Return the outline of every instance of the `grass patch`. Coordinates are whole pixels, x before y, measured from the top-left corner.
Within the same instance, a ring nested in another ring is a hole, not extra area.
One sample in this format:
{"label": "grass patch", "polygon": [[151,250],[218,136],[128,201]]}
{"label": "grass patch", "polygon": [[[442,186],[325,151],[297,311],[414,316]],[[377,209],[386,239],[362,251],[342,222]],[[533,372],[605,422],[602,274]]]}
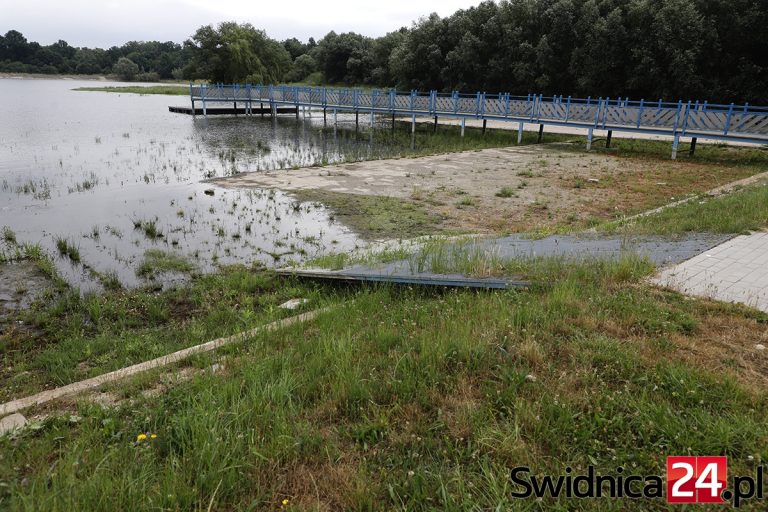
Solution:
{"label": "grass patch", "polygon": [[71,262],[75,263],[79,263],[81,260],[79,249],[71,240],[64,238],[58,238],[55,240],[55,244],[60,256],[68,258]]}
{"label": "grass patch", "polygon": [[407,200],[390,197],[379,197],[340,193],[320,190],[299,190],[292,192],[302,201],[314,201],[322,203],[333,211],[335,218],[357,232],[364,238],[370,239],[383,238],[408,238],[440,232],[441,219],[437,214],[431,213],[421,206]]}
{"label": "grass patch", "polygon": [[170,95],[189,96],[189,86],[165,85],[154,85],[152,86],[117,86],[95,87],[81,87],[72,89],[76,91],[97,92],[124,93],[146,95]]}
{"label": "grass patch", "polygon": [[149,220],[133,219],[132,222],[135,229],[143,231],[146,237],[152,240],[158,239],[164,236],[161,230],[157,224],[158,220],[156,219]]}
{"label": "grass patch", "polygon": [[[534,473],[563,474],[567,465],[580,475],[592,464],[598,473],[612,473],[621,465],[625,475],[663,474],[666,454],[727,454],[732,474],[753,474],[755,460],[764,460],[768,432],[768,375],[762,362],[754,360],[752,344],[763,336],[768,316],[745,309],[692,300],[645,286],[621,261],[608,265],[587,262],[565,269],[555,261],[550,271],[562,277],[550,286],[521,291],[487,292],[380,286],[350,289],[323,286],[314,290],[325,300],[344,304],[309,323],[271,332],[229,350],[224,372],[205,372],[146,398],[141,391],[153,386],[149,377],[127,383],[123,391],[134,400],[106,409],[83,402],[62,416],[54,416],[13,437],[0,437],[0,503],[10,509],[58,508],[72,510],[93,509],[108,501],[114,509],[279,509],[284,499],[296,510],[483,510],[574,509],[592,510],[663,509],[664,500],[521,501],[511,496],[509,469],[528,464]],[[45,371],[72,369],[82,360],[103,369],[160,352],[225,331],[241,330],[283,298],[312,291],[292,281],[275,281],[271,274],[235,269],[196,281],[190,289],[162,293],[138,292],[69,299],[41,313],[48,349],[66,360]],[[200,357],[191,365],[206,367],[212,360]],[[51,471],[51,453],[58,463]]]}
{"label": "grass patch", "polygon": [[642,234],[674,234],[690,232],[737,233],[761,230],[768,226],[768,185],[764,183],[759,185],[751,186],[717,197],[700,197],[680,205],[664,209],[657,213],[635,219],[625,224],[620,222],[606,225],[603,229],[609,231],[619,231]]}
{"label": "grass patch", "polygon": [[516,193],[514,189],[510,187],[505,186],[500,189],[495,195],[497,197],[504,198],[508,198],[515,197]]}
{"label": "grass patch", "polygon": [[171,272],[176,273],[189,273],[195,270],[195,266],[182,256],[157,249],[150,249],[145,252],[144,258],[136,270],[136,275],[146,279],[154,279],[159,274]]}
{"label": "grass patch", "polygon": [[8,226],[3,226],[1,235],[3,241],[9,244],[16,244],[17,240],[15,232]]}
{"label": "grass patch", "polygon": [[0,363],[5,370],[0,371],[0,402],[27,395],[55,386],[62,385],[154,358],[186,347],[245,330],[292,313],[275,306],[294,297],[308,298],[314,306],[321,302],[313,288],[299,288],[294,283],[277,279],[271,274],[243,267],[230,267],[215,275],[193,276],[186,287],[159,291],[154,286],[143,289],[123,289],[108,285],[111,276],[105,274],[104,284],[106,291],[100,294],[82,294],[77,290],[62,290],[43,296],[30,310],[19,312],[19,319],[32,329],[26,330],[9,329],[0,333]]}

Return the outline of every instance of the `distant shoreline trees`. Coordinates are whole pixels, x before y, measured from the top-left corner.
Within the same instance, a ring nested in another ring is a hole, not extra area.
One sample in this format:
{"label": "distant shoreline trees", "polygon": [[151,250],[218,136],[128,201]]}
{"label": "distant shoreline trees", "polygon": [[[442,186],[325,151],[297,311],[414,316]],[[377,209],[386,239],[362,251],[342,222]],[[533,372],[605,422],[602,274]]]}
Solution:
{"label": "distant shoreline trees", "polygon": [[[126,79],[202,79],[218,82],[340,84],[445,91],[451,90],[572,95],[656,99],[705,99],[717,102],[768,104],[768,3],[764,0],[501,0],[489,1],[442,18],[434,14],[376,39],[353,33],[329,33],[318,41],[302,42],[293,37],[279,43],[251,25],[230,22],[201,27],[182,45],[171,42],[130,42],[107,50],[70,47],[64,40],[45,47],[27,40],[14,29],[0,37],[0,72],[117,74]],[[117,70],[134,71],[118,64],[123,58],[135,64],[139,71],[120,75]]]}

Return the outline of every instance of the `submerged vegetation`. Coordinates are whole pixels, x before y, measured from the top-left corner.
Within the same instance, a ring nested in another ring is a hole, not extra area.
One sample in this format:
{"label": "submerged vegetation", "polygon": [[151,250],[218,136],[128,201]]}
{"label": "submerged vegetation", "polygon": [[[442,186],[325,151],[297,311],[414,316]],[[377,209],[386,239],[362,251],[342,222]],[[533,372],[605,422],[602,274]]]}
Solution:
{"label": "submerged vegetation", "polygon": [[146,251],[143,260],[136,270],[136,274],[140,277],[151,279],[155,278],[157,274],[172,272],[182,274],[191,272],[196,268],[188,260],[180,256],[160,250],[154,249]]}

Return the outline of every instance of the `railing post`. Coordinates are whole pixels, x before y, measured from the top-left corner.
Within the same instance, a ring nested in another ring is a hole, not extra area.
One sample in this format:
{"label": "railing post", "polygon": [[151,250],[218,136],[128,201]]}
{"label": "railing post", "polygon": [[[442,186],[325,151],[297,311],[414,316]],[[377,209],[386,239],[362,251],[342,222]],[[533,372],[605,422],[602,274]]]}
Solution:
{"label": "railing post", "polygon": [[190,95],[192,110],[192,114],[194,118],[195,115],[195,105],[194,94],[193,85],[192,81],[189,82]]}
{"label": "railing post", "polygon": [[639,129],[641,125],[642,120],[642,116],[644,108],[644,100],[645,99],[641,98],[639,107],[637,120],[636,127]]}
{"label": "railing post", "polygon": [[453,103],[453,107],[454,113],[458,113],[458,102],[459,100],[458,91],[453,91],[452,95]]}
{"label": "railing post", "polygon": [[566,109],[565,122],[566,123],[569,121],[570,115],[571,100],[571,96],[568,96],[567,99]]}
{"label": "railing post", "polygon": [[679,136],[678,129],[680,118],[681,112],[683,107],[682,100],[679,100],[678,105],[677,112],[675,118],[675,122],[673,130],[673,140],[671,160],[676,160],[679,143]]}
{"label": "railing post", "polygon": [[691,101],[689,100],[685,109],[685,115],[683,123],[681,135],[685,136],[688,124],[690,111],[691,109]]}
{"label": "railing post", "polygon": [[741,131],[745,122],[746,118],[746,114],[748,113],[748,109],[749,103],[745,103],[743,110],[743,111],[739,124],[737,128],[737,131]]}
{"label": "railing post", "polygon": [[206,85],[205,83],[201,84],[201,96],[203,108],[203,113],[204,117],[207,117],[207,111],[205,95]]}
{"label": "railing post", "polygon": [[730,128],[731,120],[733,112],[734,105],[732,102],[729,107],[723,134],[727,135]]}
{"label": "railing post", "polygon": [[508,117],[510,113],[510,93],[506,93],[505,98],[505,117]]}

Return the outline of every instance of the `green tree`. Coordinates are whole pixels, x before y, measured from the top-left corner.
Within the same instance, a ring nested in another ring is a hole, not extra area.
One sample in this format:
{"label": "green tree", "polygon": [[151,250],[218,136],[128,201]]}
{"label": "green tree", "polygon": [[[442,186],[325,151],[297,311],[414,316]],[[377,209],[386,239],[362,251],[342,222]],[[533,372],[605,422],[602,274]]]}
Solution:
{"label": "green tree", "polygon": [[250,24],[238,24],[234,22],[220,23],[216,29],[210,25],[199,28],[191,39],[185,42],[185,46],[190,52],[191,61],[186,74],[191,78],[202,78],[217,82],[233,82],[276,83],[281,82],[291,66],[290,54],[281,44],[267,37],[263,31],[257,30]]}
{"label": "green tree", "polygon": [[133,81],[139,72],[139,66],[131,60],[125,57],[120,57],[113,68],[113,72],[123,81]]}
{"label": "green tree", "polygon": [[317,70],[317,64],[315,59],[308,54],[302,54],[297,57],[294,62],[291,70],[287,77],[287,80],[293,82],[298,82],[303,80],[312,73]]}

